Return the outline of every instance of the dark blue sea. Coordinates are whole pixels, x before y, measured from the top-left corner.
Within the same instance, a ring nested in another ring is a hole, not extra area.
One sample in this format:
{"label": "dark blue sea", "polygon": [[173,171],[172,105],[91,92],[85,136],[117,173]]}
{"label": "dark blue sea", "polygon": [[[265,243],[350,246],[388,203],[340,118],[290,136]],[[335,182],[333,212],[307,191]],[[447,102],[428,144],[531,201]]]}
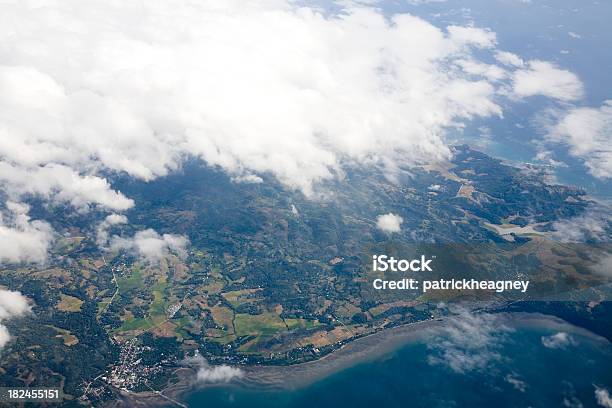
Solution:
{"label": "dark blue sea", "polygon": [[189,405],[194,407],[448,407],[603,407],[612,390],[612,346],[608,341],[581,330],[552,328],[547,325],[521,324],[509,324],[494,318],[468,318],[467,322],[458,322],[405,345],[374,361],[363,362],[306,386],[290,391],[266,392],[242,389],[231,385],[203,389],[190,397]]}

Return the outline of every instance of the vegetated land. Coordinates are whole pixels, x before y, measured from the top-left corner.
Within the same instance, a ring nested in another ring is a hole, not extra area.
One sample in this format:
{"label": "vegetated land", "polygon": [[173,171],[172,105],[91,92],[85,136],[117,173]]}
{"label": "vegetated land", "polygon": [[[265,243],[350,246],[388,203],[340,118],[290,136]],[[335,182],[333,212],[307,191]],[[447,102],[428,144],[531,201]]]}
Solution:
{"label": "vegetated land", "polygon": [[[444,165],[400,170],[392,183],[378,170],[348,171],[344,179],[321,185],[325,197],[306,198],[268,178],[261,184],[234,183],[225,174],[192,161],[179,173],[148,183],[115,177],[112,185],[139,203],[126,214],[131,222],[110,232],[127,236],[149,227],[161,233],[185,234],[191,242],[186,258],[173,253],[150,265],[125,252],[102,252],[96,245],[96,226],[105,215],[94,210],[84,214],[31,201],[33,217],[48,220],[68,237],[59,241],[46,267],[14,265],[0,271],[0,285],[21,292],[33,301],[33,312],[25,318],[7,322],[11,334],[18,339],[1,350],[0,383],[6,386],[61,386],[71,402],[98,405],[114,398],[116,389],[137,391],[163,388],[174,381],[173,372],[187,356],[197,351],[212,363],[249,364],[290,364],[315,359],[353,339],[388,327],[437,317],[442,311],[436,306],[440,298],[424,297],[417,292],[375,294],[371,289],[371,254],[438,253],[436,272],[464,265],[490,277],[513,278],[526,271],[539,271],[529,277],[539,290],[592,286],[594,278],[583,270],[591,259],[587,253],[549,240],[552,222],[584,213],[589,201],[583,190],[545,183],[545,169],[528,166],[513,167],[464,146],[456,147],[453,161]],[[391,235],[376,229],[376,217],[390,212],[403,217],[402,232]],[[445,293],[446,302],[462,295]]]}

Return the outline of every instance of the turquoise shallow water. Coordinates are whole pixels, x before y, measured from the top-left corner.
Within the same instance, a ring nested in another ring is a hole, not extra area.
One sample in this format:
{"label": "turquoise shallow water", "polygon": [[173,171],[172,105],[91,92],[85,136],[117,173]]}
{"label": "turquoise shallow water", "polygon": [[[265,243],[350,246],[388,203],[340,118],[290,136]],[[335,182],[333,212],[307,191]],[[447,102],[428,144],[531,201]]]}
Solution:
{"label": "turquoise shallow water", "polygon": [[[479,331],[463,334],[454,330],[410,343],[378,360],[361,364],[337,373],[308,386],[293,391],[271,392],[260,392],[228,386],[201,390],[189,398],[189,405],[193,407],[461,407],[521,407],[598,406],[595,394],[596,386],[612,391],[612,347],[609,342],[579,332],[560,336],[558,330],[525,326],[509,330]],[[459,330],[471,330],[475,328],[458,326]]]}

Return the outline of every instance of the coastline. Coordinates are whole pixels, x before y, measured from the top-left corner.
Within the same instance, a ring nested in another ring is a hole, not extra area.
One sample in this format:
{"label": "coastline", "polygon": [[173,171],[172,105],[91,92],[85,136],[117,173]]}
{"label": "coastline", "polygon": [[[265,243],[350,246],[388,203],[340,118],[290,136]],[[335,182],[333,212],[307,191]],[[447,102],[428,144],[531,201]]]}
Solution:
{"label": "coastline", "polygon": [[[219,387],[230,387],[256,389],[270,391],[290,390],[307,386],[338,372],[364,362],[375,360],[391,353],[409,343],[432,335],[438,329],[443,328],[448,318],[440,318],[412,323],[387,329],[358,338],[317,360],[293,365],[279,366],[250,366],[240,367],[243,371],[243,376],[228,383],[196,383],[196,370],[189,368],[179,368],[175,371],[180,381],[162,390],[162,395],[158,392],[122,393],[122,399],[111,403],[111,407],[182,406],[191,394],[206,388]],[[519,313],[499,313],[511,325],[546,328],[552,330],[578,333],[608,343],[608,340],[585,329],[571,324],[557,317],[536,313],[517,312]]]}
{"label": "coastline", "polygon": [[218,387],[241,387],[254,389],[273,390],[293,389],[306,386],[335,373],[360,363],[375,359],[387,354],[407,343],[427,334],[432,328],[441,327],[444,323],[444,319],[421,321],[382,330],[356,339],[346,344],[317,360],[297,364],[280,366],[241,366],[244,376],[229,383],[199,383],[195,381],[197,371],[192,368],[186,367],[177,368],[175,372],[179,378],[178,382],[167,387],[159,392],[148,391],[135,393],[131,392],[121,392],[120,399],[111,402],[108,407],[117,407],[181,406],[191,393],[207,388]]}
{"label": "coastline", "polygon": [[288,390],[306,386],[337,372],[358,364],[376,359],[392,352],[398,348],[427,334],[431,329],[444,325],[444,319],[431,319],[394,327],[376,332],[356,339],[344,345],[338,349],[316,360],[293,365],[279,366],[252,366],[244,368],[245,376],[231,383],[232,385],[251,388],[274,390]]}

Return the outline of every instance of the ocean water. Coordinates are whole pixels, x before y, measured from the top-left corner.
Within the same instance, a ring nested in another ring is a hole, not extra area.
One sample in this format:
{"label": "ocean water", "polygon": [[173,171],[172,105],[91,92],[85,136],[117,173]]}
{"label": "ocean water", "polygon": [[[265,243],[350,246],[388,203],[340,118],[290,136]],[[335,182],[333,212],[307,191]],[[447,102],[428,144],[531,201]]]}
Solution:
{"label": "ocean water", "polygon": [[531,325],[511,327],[501,326],[482,330],[478,327],[460,324],[445,332],[439,332],[412,342],[374,361],[365,362],[339,372],[310,385],[290,391],[264,392],[242,389],[231,385],[200,390],[188,399],[190,407],[443,407],[598,407],[595,390],[599,389],[612,392],[612,346],[608,341],[580,332],[568,332]]}

